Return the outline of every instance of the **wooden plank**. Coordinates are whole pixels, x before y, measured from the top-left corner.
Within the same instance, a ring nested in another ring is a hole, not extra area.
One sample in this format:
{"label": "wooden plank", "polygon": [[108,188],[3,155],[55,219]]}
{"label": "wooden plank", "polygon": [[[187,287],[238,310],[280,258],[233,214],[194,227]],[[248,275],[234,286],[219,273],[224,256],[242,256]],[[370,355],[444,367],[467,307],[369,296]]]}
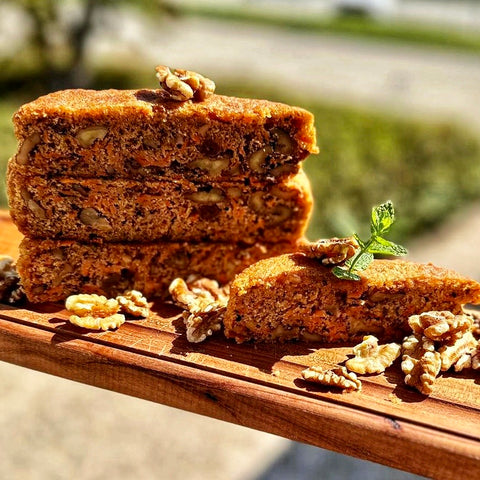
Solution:
{"label": "wooden plank", "polygon": [[[430,477],[444,479],[476,477],[480,468],[480,385],[478,374],[444,375],[437,381],[433,395],[427,398],[404,386],[398,365],[385,374],[363,377],[362,392],[341,394],[327,388],[306,384],[301,378],[301,369],[313,364],[329,367],[346,359],[350,349],[302,343],[263,345],[237,345],[220,334],[201,344],[191,344],[185,340],[183,323],[176,308],[165,303],[152,303],[152,315],[147,319],[127,322],[116,331],[95,333],[69,325],[63,305],[47,304],[17,308],[0,305],[0,360],[92,385],[224,420]],[[10,225],[8,237],[0,234],[0,250],[15,253],[15,246],[21,237]]]}

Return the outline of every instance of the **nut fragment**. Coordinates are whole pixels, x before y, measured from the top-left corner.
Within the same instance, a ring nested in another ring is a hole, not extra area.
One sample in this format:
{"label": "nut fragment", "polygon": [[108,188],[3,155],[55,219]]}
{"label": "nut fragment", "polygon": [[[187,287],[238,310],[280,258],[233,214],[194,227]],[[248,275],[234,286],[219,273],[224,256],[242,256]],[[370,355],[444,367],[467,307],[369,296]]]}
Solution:
{"label": "nut fragment", "polygon": [[71,295],[66,299],[65,306],[68,311],[79,316],[84,316],[107,317],[116,314],[119,309],[119,304],[117,300],[113,299],[108,299],[104,296],[95,294],[80,294],[76,295]]}
{"label": "nut fragment", "polygon": [[355,390],[361,390],[361,381],[359,380],[354,372],[350,372],[344,367],[337,367],[330,370],[324,370],[319,367],[313,366],[302,371],[302,376],[306,381],[318,383],[323,385],[337,387],[348,391]]}
{"label": "nut fragment", "polygon": [[23,288],[20,283],[20,278],[16,270],[14,260],[12,257],[5,255],[0,255],[0,303],[13,304],[17,304],[25,299],[25,294]]}
{"label": "nut fragment", "polygon": [[23,141],[21,146],[15,158],[16,162],[20,165],[26,165],[28,162],[28,155],[33,149],[40,141],[40,137],[39,133],[35,132],[29,136]]}
{"label": "nut fragment", "polygon": [[161,65],[156,67],[156,75],[160,83],[161,88],[167,92],[172,100],[181,101],[186,101],[193,98],[194,100],[203,101],[214,93],[215,89],[215,83],[211,80],[195,72],[181,69],[176,69],[172,71],[166,66]]}
{"label": "nut fragment", "polygon": [[469,331],[462,336],[456,339],[453,343],[442,345],[438,350],[441,360],[441,370],[446,371],[460,360],[462,356],[471,352],[476,348],[478,344],[472,333]]}
{"label": "nut fragment", "polygon": [[80,221],[85,225],[102,231],[106,231],[111,229],[112,227],[108,220],[99,212],[93,208],[89,207],[84,209],[80,212],[79,217]]}
{"label": "nut fragment", "polygon": [[95,141],[104,139],[108,131],[106,127],[102,126],[93,126],[87,127],[82,129],[78,131],[75,137],[76,139],[82,147],[87,148],[91,147]]}
{"label": "nut fragment", "polygon": [[70,323],[80,327],[95,330],[101,330],[105,331],[109,329],[115,329],[121,326],[125,321],[125,315],[117,313],[106,317],[86,316],[71,315],[69,318]]}
{"label": "nut fragment", "polygon": [[294,149],[294,142],[285,131],[279,128],[273,128],[270,134],[274,144],[273,148],[276,153],[287,155],[292,153]]}
{"label": "nut fragment", "polygon": [[122,295],[116,297],[116,300],[118,303],[122,312],[129,314],[136,317],[148,317],[149,310],[148,303],[146,299],[141,292],[135,290],[131,290],[126,292]]}
{"label": "nut fragment", "polygon": [[198,169],[206,171],[210,176],[214,177],[218,176],[229,166],[230,160],[227,158],[209,159],[211,158],[203,158],[192,161],[188,164],[188,168],[193,169]]}
{"label": "nut fragment", "polygon": [[430,311],[417,315],[413,315],[409,318],[408,322],[414,334],[420,335],[424,335],[431,340],[439,342],[453,342],[458,339],[471,330],[473,323],[472,318],[466,315],[455,315],[448,311]]}
{"label": "nut fragment", "polygon": [[45,210],[36,202],[32,199],[27,200],[27,206],[30,211],[32,212],[35,217],[41,220],[45,220],[47,218],[46,215]]}
{"label": "nut fragment", "polygon": [[228,300],[228,289],[220,287],[216,281],[210,279],[193,277],[189,277],[186,282],[180,278],[176,279],[170,284],[169,291],[175,303],[186,310],[183,315],[184,321],[187,328],[186,332],[188,341],[194,343],[202,342],[216,331],[220,330],[222,323]]}
{"label": "nut fragment", "polygon": [[401,347],[399,344],[393,343],[382,345],[378,345],[378,340],[374,335],[369,335],[364,337],[362,342],[353,348],[354,358],[349,359],[345,364],[349,370],[359,374],[381,373],[394,362],[396,358],[400,355]]}
{"label": "nut fragment", "polygon": [[249,202],[249,207],[254,211],[258,213],[265,211],[266,207],[264,199],[265,193],[260,191],[258,191],[253,193],[250,197]]}
{"label": "nut fragment", "polygon": [[251,170],[257,173],[262,173],[265,169],[265,161],[272,152],[272,148],[268,146],[263,148],[251,154],[248,160],[249,164]]}
{"label": "nut fragment", "polygon": [[464,307],[463,310],[465,315],[467,315],[471,318],[473,323],[472,327],[472,331],[473,335],[477,338],[480,337],[480,311],[476,309],[472,308],[468,308]]}
{"label": "nut fragment", "polygon": [[456,372],[462,371],[465,369],[473,369],[475,370],[480,369],[480,345],[478,341],[477,341],[475,346],[468,352],[463,354],[455,363],[454,368]]}
{"label": "nut fragment", "polygon": [[293,209],[285,205],[278,205],[271,209],[268,213],[268,218],[267,222],[269,226],[273,226],[278,225],[284,222],[290,218],[293,214]]}
{"label": "nut fragment", "polygon": [[186,197],[196,203],[203,204],[209,204],[221,202],[224,200],[224,195],[221,189],[215,188],[205,191],[199,190],[201,191],[193,192]]}
{"label": "nut fragment", "polygon": [[353,256],[359,247],[357,242],[354,237],[338,238],[335,237],[330,239],[322,239],[315,242],[310,242],[304,239],[300,240],[297,244],[296,250],[308,257],[320,260],[323,265],[339,265],[349,258]]}
{"label": "nut fragment", "polygon": [[433,384],[441,368],[441,358],[439,353],[435,351],[433,341],[423,336],[412,335],[405,338],[402,345],[403,353],[401,367],[404,374],[405,372],[405,383],[414,387],[422,393],[428,396],[433,390]]}

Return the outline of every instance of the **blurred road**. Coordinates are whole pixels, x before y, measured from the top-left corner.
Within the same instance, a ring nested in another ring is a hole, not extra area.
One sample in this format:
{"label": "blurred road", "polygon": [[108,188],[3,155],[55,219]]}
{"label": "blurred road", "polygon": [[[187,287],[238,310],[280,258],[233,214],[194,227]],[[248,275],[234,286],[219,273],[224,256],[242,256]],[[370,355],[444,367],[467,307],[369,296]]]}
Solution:
{"label": "blurred road", "polygon": [[[161,63],[176,67],[196,70],[215,80],[221,92],[222,77],[240,81],[263,83],[290,90],[295,94],[317,97],[333,101],[377,107],[393,112],[459,121],[480,130],[480,110],[477,105],[480,94],[480,56],[444,50],[392,44],[382,44],[372,41],[326,35],[315,35],[270,27],[192,18],[178,19],[172,22],[157,24],[152,18],[147,26],[138,16],[125,14],[115,22],[115,29],[105,21],[105,29],[91,43],[90,48],[94,49],[96,61],[104,63],[110,58],[153,65]],[[152,87],[155,79],[152,73]]]}

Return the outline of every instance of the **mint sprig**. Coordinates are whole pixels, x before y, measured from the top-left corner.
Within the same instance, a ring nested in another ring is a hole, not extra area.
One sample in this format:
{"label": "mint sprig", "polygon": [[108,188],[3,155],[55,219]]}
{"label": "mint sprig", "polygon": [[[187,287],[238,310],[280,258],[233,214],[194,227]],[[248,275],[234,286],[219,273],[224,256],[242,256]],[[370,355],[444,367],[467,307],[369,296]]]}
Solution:
{"label": "mint sprig", "polygon": [[375,254],[384,255],[402,256],[407,254],[407,250],[402,246],[394,243],[384,238],[389,231],[395,220],[394,206],[390,200],[372,209],[370,230],[372,234],[367,241],[363,241],[354,233],[354,237],[358,243],[359,247],[358,251],[341,266],[337,266],[332,269],[333,274],[340,279],[353,280],[358,281],[361,277],[355,272],[360,272],[366,269],[373,260]]}

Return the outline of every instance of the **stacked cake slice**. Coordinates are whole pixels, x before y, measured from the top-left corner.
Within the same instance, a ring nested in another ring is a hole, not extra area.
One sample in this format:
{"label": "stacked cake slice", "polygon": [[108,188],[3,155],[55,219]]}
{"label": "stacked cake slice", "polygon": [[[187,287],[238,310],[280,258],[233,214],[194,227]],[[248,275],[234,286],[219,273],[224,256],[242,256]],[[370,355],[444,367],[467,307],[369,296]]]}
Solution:
{"label": "stacked cake slice", "polygon": [[24,236],[18,267],[28,298],[32,301],[58,301],[73,293],[99,293],[110,295],[131,288],[139,289],[147,296],[164,295],[172,278],[198,274],[214,278],[223,283],[231,280],[235,274],[259,259],[291,251],[306,229],[312,206],[310,187],[300,165],[308,154],[316,151],[313,116],[303,109],[266,101],[212,95],[202,100],[175,101],[166,90],[117,91],[67,90],[47,95],[21,107],[14,117],[15,132],[19,142],[18,152],[8,163],[8,192],[12,218]]}

